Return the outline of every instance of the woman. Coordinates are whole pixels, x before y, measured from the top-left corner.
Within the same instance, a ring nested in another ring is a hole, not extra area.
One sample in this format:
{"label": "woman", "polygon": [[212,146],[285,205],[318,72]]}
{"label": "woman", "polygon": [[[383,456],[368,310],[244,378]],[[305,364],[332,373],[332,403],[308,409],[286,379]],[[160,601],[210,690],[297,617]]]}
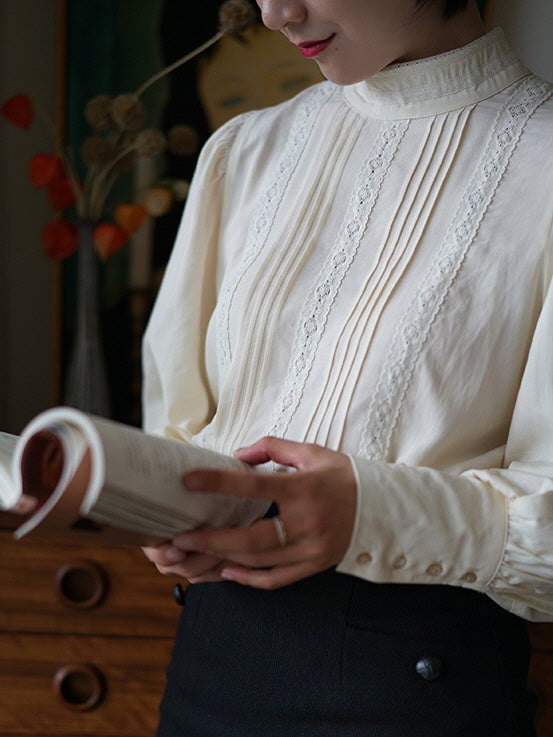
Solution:
{"label": "woman", "polygon": [[497,28],[486,35],[474,0],[258,0],[266,26],[283,34],[318,64],[327,80],[277,107],[240,116],[222,127],[205,146],[165,280],[144,341],[146,428],[237,455],[246,462],[295,472],[249,474],[196,471],[184,479],[188,488],[275,502],[270,514],[244,529],[192,531],[147,554],[162,572],[191,580],[162,705],[159,735],[229,736],[522,737],[533,735],[532,707],[525,690],[528,649],[524,619],[549,620],[553,617],[553,488],[552,293],[553,156],[549,140],[553,118],[552,86],[528,73]]}

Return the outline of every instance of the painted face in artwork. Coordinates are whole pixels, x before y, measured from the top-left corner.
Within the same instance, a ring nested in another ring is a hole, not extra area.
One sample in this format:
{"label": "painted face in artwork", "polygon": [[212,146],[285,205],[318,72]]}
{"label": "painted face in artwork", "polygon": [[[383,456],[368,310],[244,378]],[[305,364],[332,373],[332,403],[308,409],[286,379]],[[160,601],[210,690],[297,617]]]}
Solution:
{"label": "painted face in artwork", "polygon": [[287,99],[301,90],[324,79],[315,62],[304,58],[281,34],[272,32],[260,25],[245,31],[243,43],[231,36],[226,36],[219,42],[215,54],[201,65],[198,80],[198,90],[211,129],[214,130],[227,120],[239,113],[272,105]]}

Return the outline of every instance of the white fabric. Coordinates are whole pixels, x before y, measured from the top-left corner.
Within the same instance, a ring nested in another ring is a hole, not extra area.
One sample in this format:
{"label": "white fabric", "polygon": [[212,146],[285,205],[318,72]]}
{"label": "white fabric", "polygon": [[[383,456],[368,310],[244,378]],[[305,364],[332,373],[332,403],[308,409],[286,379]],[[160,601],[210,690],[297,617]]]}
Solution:
{"label": "white fabric", "polygon": [[339,570],[373,581],[451,584],[483,591],[503,606],[529,619],[553,619],[553,299],[551,295],[553,208],[553,86],[531,75],[515,57],[499,28],[466,47],[433,58],[390,67],[367,81],[343,89],[325,81],[282,105],[236,118],[214,134],[201,155],[180,230],[144,341],[144,427],[226,452],[270,434],[318,443],[350,454],[358,477],[358,505],[355,532]]}

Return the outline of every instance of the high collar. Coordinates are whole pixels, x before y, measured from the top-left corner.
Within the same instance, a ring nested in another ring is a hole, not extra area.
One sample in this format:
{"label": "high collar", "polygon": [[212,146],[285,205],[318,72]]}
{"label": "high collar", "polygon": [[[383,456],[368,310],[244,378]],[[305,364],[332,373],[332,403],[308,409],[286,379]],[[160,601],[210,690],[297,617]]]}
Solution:
{"label": "high collar", "polygon": [[454,50],[415,61],[393,64],[366,80],[344,88],[345,99],[357,110],[368,117],[389,120],[432,116],[475,104],[497,93],[519,79],[531,73],[519,60],[499,27],[491,31],[467,45]]}

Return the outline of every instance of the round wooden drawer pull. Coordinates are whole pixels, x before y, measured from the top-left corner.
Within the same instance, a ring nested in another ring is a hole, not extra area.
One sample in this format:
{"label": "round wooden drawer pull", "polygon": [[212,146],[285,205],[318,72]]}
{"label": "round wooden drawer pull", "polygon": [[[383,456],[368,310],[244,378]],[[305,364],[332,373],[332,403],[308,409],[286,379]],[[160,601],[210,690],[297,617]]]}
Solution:
{"label": "round wooden drawer pull", "polygon": [[72,664],[60,668],[54,676],[53,687],[58,698],[68,709],[83,711],[94,709],[101,701],[105,691],[104,679],[100,671],[92,665],[86,664]]}
{"label": "round wooden drawer pull", "polygon": [[66,563],[60,567],[56,574],[55,581],[56,590],[60,598],[65,605],[77,608],[89,609],[99,604],[106,595],[108,587],[108,578],[103,568],[93,561],[80,559]]}

